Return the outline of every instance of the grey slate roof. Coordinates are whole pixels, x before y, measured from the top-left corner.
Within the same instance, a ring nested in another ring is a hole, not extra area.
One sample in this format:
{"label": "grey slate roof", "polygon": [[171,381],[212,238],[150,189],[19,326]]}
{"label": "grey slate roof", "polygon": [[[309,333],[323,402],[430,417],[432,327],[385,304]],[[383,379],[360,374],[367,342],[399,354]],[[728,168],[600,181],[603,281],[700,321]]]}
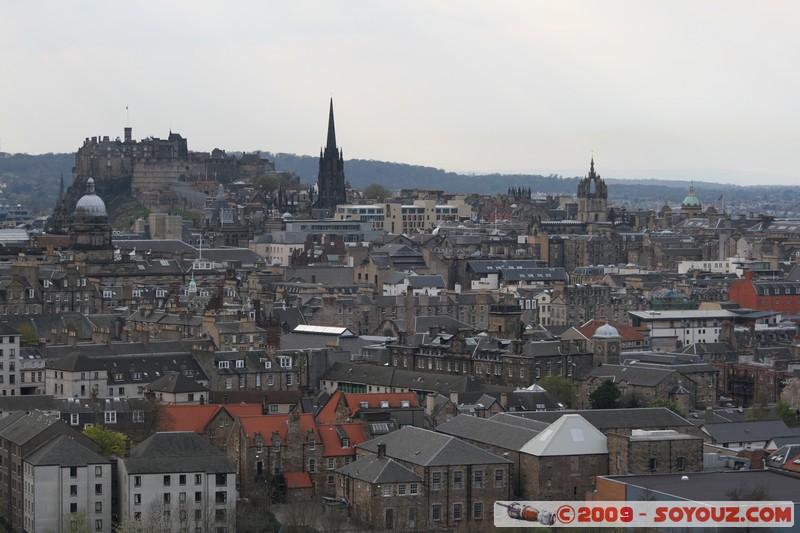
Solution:
{"label": "grey slate roof", "polygon": [[159,432],[146,439],[134,447],[131,451],[130,456],[122,459],[129,474],[151,474],[179,472],[234,473],[235,469],[233,461],[220,451],[193,432]]}
{"label": "grey slate roof", "polygon": [[525,428],[538,432],[542,431],[549,426],[552,422],[531,419],[509,413],[498,413],[489,418],[489,420],[508,425]]}
{"label": "grey slate roof", "polygon": [[194,349],[213,349],[213,341],[200,339],[185,339],[170,341],[151,341],[146,344],[141,342],[113,342],[109,344],[79,344],[75,346],[65,345],[47,345],[45,354],[48,359],[62,357],[74,351],[78,351],[83,354],[90,357],[134,355],[157,353],[163,354],[168,353],[186,353]]}
{"label": "grey slate roof", "polygon": [[173,393],[206,392],[210,389],[198,383],[194,380],[185,376],[179,372],[169,372],[168,374],[157,379],[149,384],[147,388],[151,391]]}
{"label": "grey slate roof", "polygon": [[175,255],[182,254],[187,256],[194,257],[198,252],[197,248],[179,240],[154,240],[144,239],[142,240],[113,240],[113,244],[122,251],[131,251],[135,249],[139,251],[150,251],[151,253]]}
{"label": "grey slate roof", "polygon": [[655,386],[676,373],[674,369],[666,368],[637,366],[631,366],[608,364],[603,364],[602,366],[596,367],[586,374],[586,379],[593,378],[598,378],[611,381],[616,384],[624,381],[632,385],[647,386]]}
{"label": "grey slate roof", "polygon": [[523,259],[513,260],[502,259],[500,260],[472,260],[467,262],[467,269],[477,274],[486,274],[500,272],[501,269],[539,269],[543,265],[544,261],[530,259],[522,260]]}
{"label": "grey slate roof", "polygon": [[744,420],[746,421],[707,424],[702,426],[703,431],[709,434],[716,444],[721,444],[745,442],[766,441],[775,436],[786,436],[791,434],[796,431],[800,435],[800,429],[796,429],[788,428],[782,420]]}
{"label": "grey slate roof", "polygon": [[380,442],[386,444],[386,455],[399,460],[426,467],[454,465],[501,464],[510,463],[510,461],[451,436],[415,427],[408,426],[363,443],[358,446],[377,454],[377,447]]}
{"label": "grey slate roof", "polygon": [[415,473],[388,457],[369,456],[363,457],[337,470],[339,472],[343,474],[372,484],[381,483],[388,483],[421,482],[422,478]]}
{"label": "grey slate roof", "polygon": [[481,382],[472,376],[402,370],[384,366],[353,363],[340,363],[336,362],[324,373],[321,379],[326,380],[363,384],[376,384],[415,391],[421,391],[440,392],[445,395],[454,392],[473,391],[481,389]]}
{"label": "grey slate roof", "polygon": [[17,445],[23,445],[53,424],[59,422],[59,418],[36,411],[29,413],[20,411],[0,420],[0,437],[4,438]]}
{"label": "grey slate roof", "polygon": [[62,434],[55,437],[28,456],[25,460],[35,466],[54,465],[58,465],[62,467],[83,466],[109,463],[110,461],[65,435]]}
{"label": "grey slate roof", "polygon": [[766,487],[765,500],[787,500],[795,502],[800,501],[800,478],[786,475],[767,470],[744,470],[731,472],[700,472],[688,474],[689,482],[682,479],[686,474],[681,474],[617,476],[609,476],[609,479],[618,480],[622,483],[693,501],[731,501],[731,489],[742,489],[749,491],[756,487]]}
{"label": "grey slate roof", "polygon": [[463,438],[479,442],[490,444],[504,448],[519,451],[526,444],[539,434],[539,431],[533,429],[505,424],[495,420],[465,415],[460,415],[436,427],[436,431],[442,433],[456,437]]}
{"label": "grey slate roof", "polygon": [[562,411],[535,411],[507,413],[494,416],[490,419],[500,416],[515,416],[550,423],[554,422],[564,414],[574,413],[579,414],[595,427],[605,433],[611,429],[630,428],[628,429],[691,427],[691,423],[663,406],[657,408],[609,409]]}

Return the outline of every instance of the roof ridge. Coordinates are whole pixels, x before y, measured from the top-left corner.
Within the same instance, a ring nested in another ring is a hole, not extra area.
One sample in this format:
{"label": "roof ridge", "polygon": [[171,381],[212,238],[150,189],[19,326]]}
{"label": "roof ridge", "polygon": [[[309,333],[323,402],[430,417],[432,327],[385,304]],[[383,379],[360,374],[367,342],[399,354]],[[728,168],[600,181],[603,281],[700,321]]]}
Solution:
{"label": "roof ridge", "polygon": [[[429,460],[425,464],[427,467],[444,449],[455,437],[446,434],[445,438],[446,437],[441,447],[437,451],[430,455]],[[439,435],[443,435],[443,434],[436,432],[431,432]]]}

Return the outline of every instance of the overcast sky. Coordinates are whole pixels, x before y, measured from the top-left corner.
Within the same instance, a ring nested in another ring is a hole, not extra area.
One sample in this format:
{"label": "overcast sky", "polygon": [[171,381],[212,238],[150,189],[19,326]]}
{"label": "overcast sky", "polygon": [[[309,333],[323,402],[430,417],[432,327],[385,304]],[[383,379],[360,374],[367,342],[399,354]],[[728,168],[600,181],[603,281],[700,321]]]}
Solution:
{"label": "overcast sky", "polygon": [[86,136],[121,136],[128,121],[136,139],[178,132],[188,139],[190,150],[259,150],[317,155],[325,140],[329,99],[334,98],[337,140],[347,158],[371,159],[437,167],[455,171],[584,175],[593,152],[598,172],[605,177],[680,178],[739,183],[800,184],[799,74],[798,67],[800,2],[766,0],[438,1],[333,0],[268,2],[148,1],[0,1],[0,151],[39,153],[76,151]]}

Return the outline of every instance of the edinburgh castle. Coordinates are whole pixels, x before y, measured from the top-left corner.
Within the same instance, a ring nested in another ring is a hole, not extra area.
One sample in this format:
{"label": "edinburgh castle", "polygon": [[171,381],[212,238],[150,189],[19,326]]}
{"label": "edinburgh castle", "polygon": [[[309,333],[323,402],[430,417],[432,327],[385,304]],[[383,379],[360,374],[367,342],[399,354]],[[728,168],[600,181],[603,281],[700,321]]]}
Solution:
{"label": "edinburgh castle", "polygon": [[138,141],[132,138],[132,128],[126,126],[123,139],[117,138],[112,140],[107,136],[86,138],[76,154],[72,186],[61,195],[53,217],[53,232],[63,232],[73,208],[86,189],[87,179],[94,178],[98,195],[109,197],[124,195],[130,196],[147,210],[158,211],[181,210],[198,206],[204,196],[214,194],[219,183],[226,184],[241,179],[245,180],[274,171],[274,164],[257,154],[229,155],[223,150],[216,149],[209,153],[188,151],[187,139],[171,131],[166,139],[151,137]]}

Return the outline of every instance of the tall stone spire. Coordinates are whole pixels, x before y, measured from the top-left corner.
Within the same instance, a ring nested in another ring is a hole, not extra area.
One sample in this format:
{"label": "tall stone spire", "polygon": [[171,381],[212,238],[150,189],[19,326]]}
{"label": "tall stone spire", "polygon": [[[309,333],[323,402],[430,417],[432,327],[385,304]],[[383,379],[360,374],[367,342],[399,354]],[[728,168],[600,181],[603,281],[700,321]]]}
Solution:
{"label": "tall stone spire", "polygon": [[329,117],[326,146],[321,150],[320,157],[318,180],[318,193],[314,208],[325,211],[327,215],[335,214],[336,206],[346,203],[345,181],[343,155],[341,150],[337,149],[336,141],[332,98],[330,100]]}
{"label": "tall stone spire", "polygon": [[326,153],[329,150],[336,150],[336,141],[334,119],[333,102],[331,97],[330,103],[329,116],[328,126],[327,141],[325,149]]}

